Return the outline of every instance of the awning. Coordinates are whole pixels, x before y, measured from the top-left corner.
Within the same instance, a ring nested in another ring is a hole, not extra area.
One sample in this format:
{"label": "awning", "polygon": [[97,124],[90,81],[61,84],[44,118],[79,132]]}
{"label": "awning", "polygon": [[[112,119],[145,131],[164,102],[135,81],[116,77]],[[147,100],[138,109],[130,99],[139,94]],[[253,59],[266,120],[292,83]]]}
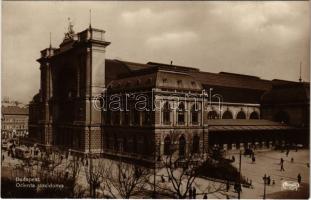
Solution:
{"label": "awning", "polygon": [[259,130],[291,130],[295,129],[294,127],[286,126],[228,126],[222,125],[220,126],[209,126],[208,129],[210,131],[242,131]]}
{"label": "awning", "polygon": [[243,119],[245,120],[237,119],[219,119],[217,120],[209,120],[208,123],[208,130],[211,131],[241,131],[262,130],[293,130],[297,129],[297,128],[284,124],[272,121],[266,120],[249,120]]}

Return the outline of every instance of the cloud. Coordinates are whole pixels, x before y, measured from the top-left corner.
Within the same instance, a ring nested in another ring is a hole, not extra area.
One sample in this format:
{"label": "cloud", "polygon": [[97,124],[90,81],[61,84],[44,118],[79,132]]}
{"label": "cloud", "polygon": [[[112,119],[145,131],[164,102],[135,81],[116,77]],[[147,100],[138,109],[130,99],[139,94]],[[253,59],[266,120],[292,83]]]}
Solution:
{"label": "cloud", "polygon": [[172,32],[164,33],[160,35],[152,36],[146,40],[146,44],[147,48],[158,48],[173,47],[177,47],[182,46],[193,41],[197,39],[197,34],[191,31],[187,31],[183,32]]}
{"label": "cloud", "polygon": [[131,12],[127,11],[123,13],[121,15],[125,22],[130,23],[137,23],[137,20],[143,20],[148,19],[148,20],[153,18],[157,16],[156,15],[152,13],[151,9],[145,8],[143,8],[135,12]]}
{"label": "cloud", "polygon": [[24,2],[4,1],[2,9],[2,89],[2,95],[10,97],[27,103],[39,89],[40,75],[39,64],[35,61],[40,56],[40,51],[49,45],[49,32],[52,32],[52,43],[56,48],[62,42],[68,23],[66,18],[70,17],[74,22],[74,31],[80,32],[89,26],[89,9],[92,9],[92,26],[106,30],[106,39],[112,43],[107,49],[107,58],[117,58],[137,62],[143,62],[151,61],[168,63],[173,60],[174,64],[197,67],[204,71],[216,72],[224,71],[254,75],[267,79],[277,78],[291,80],[298,80],[300,60],[303,64],[303,80],[309,80],[310,50],[310,27],[309,2],[289,1],[232,1],[208,1],[192,2],[188,1],[150,2],[120,2],[92,1],[78,2],[54,1]]}

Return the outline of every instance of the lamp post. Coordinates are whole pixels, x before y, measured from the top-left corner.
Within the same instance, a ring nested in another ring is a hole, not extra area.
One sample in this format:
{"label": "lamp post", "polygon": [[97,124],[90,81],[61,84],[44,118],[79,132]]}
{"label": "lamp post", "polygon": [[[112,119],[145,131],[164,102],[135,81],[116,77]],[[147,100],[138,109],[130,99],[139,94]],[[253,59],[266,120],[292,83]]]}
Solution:
{"label": "lamp post", "polygon": [[219,117],[221,120],[222,112],[222,108],[223,100],[223,96],[219,94],[215,94],[211,97],[217,98],[218,100],[218,105],[219,113]]}
{"label": "lamp post", "polygon": [[[154,147],[154,162],[153,177],[153,191],[152,198],[156,198],[156,166],[157,162],[160,162],[161,161],[160,156],[160,152],[161,154],[159,147],[160,149],[161,144],[161,140],[159,143],[158,149],[156,144],[157,144],[156,139],[155,138]],[[157,151],[159,151],[158,160],[157,157]]]}
{"label": "lamp post", "polygon": [[212,94],[213,88],[209,88],[209,99],[210,107],[212,104]]}
{"label": "lamp post", "polygon": [[[201,122],[203,134],[203,159],[205,159],[206,155],[206,146],[205,141],[206,135],[205,137],[204,123],[204,119],[205,103],[205,98],[206,94],[204,89],[202,92],[203,96],[202,97],[201,115]],[[211,89],[210,92],[211,94]]]}
{"label": "lamp post", "polygon": [[267,178],[266,173],[263,178],[264,184],[264,190],[263,199],[266,199],[266,184]]}
{"label": "lamp post", "polygon": [[242,152],[240,149],[239,156],[239,180],[238,195],[238,199],[240,199],[241,187],[242,187],[241,184],[241,160],[242,156],[241,158]]}

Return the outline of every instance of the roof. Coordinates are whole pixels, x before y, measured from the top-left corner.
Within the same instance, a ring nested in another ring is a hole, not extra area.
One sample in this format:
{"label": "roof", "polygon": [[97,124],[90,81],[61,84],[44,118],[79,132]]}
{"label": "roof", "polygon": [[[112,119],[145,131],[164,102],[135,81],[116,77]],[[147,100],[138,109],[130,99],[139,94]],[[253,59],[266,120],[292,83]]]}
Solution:
{"label": "roof", "polygon": [[2,106],[1,111],[3,115],[28,115],[29,111],[29,109],[28,108],[24,108],[16,106]]}
{"label": "roof", "polygon": [[186,73],[178,71],[166,70],[161,67],[154,66],[150,68],[150,70],[139,71],[145,73],[134,73],[134,75],[122,77],[111,81],[108,86],[108,88],[116,90],[130,90],[148,88],[163,88],[167,89],[186,90],[201,91],[202,87],[200,83],[196,81],[194,77]]}
{"label": "roof", "polygon": [[138,76],[132,76],[116,79],[111,81],[108,86],[108,89],[111,89],[119,91],[130,90],[135,90],[145,88],[154,88],[156,84],[156,73],[148,73],[150,74],[145,74]]}
{"label": "roof", "polygon": [[273,80],[273,89],[265,93],[262,97],[262,102],[265,104],[271,104],[278,103],[276,104],[285,103],[309,103],[310,95],[309,88],[310,90],[310,85],[309,83],[291,82],[281,82],[277,81],[276,84]]}
{"label": "roof", "polygon": [[[155,87],[168,89],[195,90],[208,89],[213,88],[213,93],[221,94],[224,102],[251,103],[261,104],[262,96],[274,87],[289,84],[297,84],[297,82],[282,80],[266,80],[255,76],[225,72],[215,73],[207,72],[203,72],[196,68],[159,63],[153,62],[149,62],[145,64],[118,60],[112,60],[106,59],[106,85],[112,85],[112,88],[126,89],[142,89],[148,87]],[[309,97],[309,89],[304,89],[298,93]],[[293,97],[300,96],[293,92]],[[278,98],[271,97],[272,101]],[[292,99],[286,97],[280,99]],[[283,92],[285,96],[287,92]]]}
{"label": "roof", "polygon": [[207,86],[219,86],[223,87],[242,88],[249,89],[266,91],[270,89],[271,89],[271,81],[261,79],[257,77],[239,74],[226,73],[222,72],[218,73],[202,72],[195,72],[197,73],[193,73],[194,77],[204,85]]}
{"label": "roof", "polygon": [[144,64],[139,63],[124,61],[120,61],[118,62],[122,62],[129,70],[134,71],[148,68],[152,66],[153,65],[148,64],[150,63]]}
{"label": "roof", "polygon": [[159,70],[159,72],[157,74],[157,82],[156,87],[159,88],[172,89],[181,90],[196,91],[200,91],[202,90],[202,86],[200,82],[196,81],[195,77],[192,76],[186,73],[169,71]]}
{"label": "roof", "polygon": [[164,67],[168,69],[173,69],[181,71],[189,72],[192,71],[196,72],[201,71],[197,68],[182,66],[180,66],[171,64],[167,64],[154,62],[149,62],[146,64],[154,66],[159,66]]}
{"label": "roof", "polygon": [[[227,87],[236,88],[242,88],[256,90],[265,91],[270,90],[272,86],[271,81],[267,80],[260,79],[259,77],[247,75],[239,74],[224,72],[217,73],[203,72],[196,68],[181,66],[167,64],[154,62],[149,62],[145,64],[138,63],[118,60],[106,60],[106,63],[114,63],[115,68],[117,66],[120,68],[126,69],[123,73],[119,73],[118,76],[119,78],[123,78],[127,76],[136,76],[142,73],[149,73],[154,70],[156,71],[160,69],[163,70],[183,72],[191,76],[198,82],[206,87],[215,86]],[[108,75],[110,73],[105,73]]]}
{"label": "roof", "polygon": [[208,120],[209,131],[230,131],[237,130],[241,131],[246,130],[289,130],[294,129],[296,128],[281,123],[268,120],[253,120],[233,119],[221,119],[217,120]]}
{"label": "roof", "polygon": [[128,72],[133,71],[135,71],[145,69],[150,67],[153,65],[138,63],[134,62],[124,61],[117,59],[106,59],[106,65],[107,63],[109,64],[114,63],[114,65],[119,65],[117,66],[123,68],[127,69]]}

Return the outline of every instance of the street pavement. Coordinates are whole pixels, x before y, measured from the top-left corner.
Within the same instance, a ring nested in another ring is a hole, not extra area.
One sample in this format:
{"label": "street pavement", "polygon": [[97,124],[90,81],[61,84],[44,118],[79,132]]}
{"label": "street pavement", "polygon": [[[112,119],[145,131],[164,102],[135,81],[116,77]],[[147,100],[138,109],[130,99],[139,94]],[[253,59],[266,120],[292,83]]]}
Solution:
{"label": "street pavement", "polygon": [[[266,191],[267,197],[280,198],[284,197],[289,198],[283,194],[290,193],[292,197],[297,192],[297,198],[302,195],[300,193],[303,191],[308,193],[309,183],[309,175],[310,177],[309,168],[306,163],[309,163],[309,150],[304,149],[297,152],[293,150],[290,151],[288,156],[286,156],[285,152],[264,150],[255,152],[256,161],[253,164],[251,159],[247,156],[242,155],[242,162],[241,169],[242,175],[252,180],[252,182],[254,189],[248,189],[244,188],[241,194],[241,198],[263,198],[264,188],[264,182],[262,177],[266,174],[266,175],[271,177],[271,180],[275,180],[275,185],[266,186]],[[283,181],[297,181],[297,177],[300,172],[302,178],[302,182],[301,186],[298,191],[290,191],[282,190],[282,185]],[[239,162],[239,157],[238,153],[232,153],[227,155],[229,159],[233,154],[237,160],[232,164],[238,168]],[[280,159],[282,158],[284,159],[284,167],[285,171],[281,171]],[[290,158],[294,158],[294,162],[292,163]],[[310,194],[303,194],[308,197]]]}
{"label": "street pavement", "polygon": [[[305,150],[291,151],[287,157],[286,154],[279,151],[265,150],[255,152],[256,162],[252,164],[252,160],[247,156],[242,155],[241,167],[242,175],[247,179],[252,180],[253,188],[242,188],[241,198],[249,199],[252,198],[263,198],[264,186],[262,178],[265,174],[275,181],[275,185],[266,186],[266,198],[304,198],[309,196],[309,168],[307,164],[309,161],[309,150]],[[235,193],[231,185],[229,192],[224,191],[225,187],[223,183],[212,181],[197,177],[193,185],[195,186],[197,191],[197,198],[203,198],[204,193],[207,193],[209,199],[216,199],[237,198],[237,193]],[[298,191],[290,191],[282,190],[282,181],[297,181],[297,176],[299,172],[302,177],[302,183]],[[7,171],[14,166],[22,162],[18,159],[13,159],[7,156],[5,151],[5,159],[2,163],[2,170]],[[88,184],[86,178],[85,168],[83,166],[80,171],[78,181],[81,186],[88,188]],[[229,159],[234,155],[236,159],[233,165],[238,168],[239,162],[239,157],[238,153],[231,152],[226,155]],[[166,177],[166,172],[163,168],[162,170],[157,170],[157,182],[160,182],[162,173]],[[284,165],[285,171],[280,171],[280,161],[281,157],[285,160]],[[165,183],[160,183],[162,187],[169,188],[171,187],[167,179],[167,177]],[[144,195],[137,198],[146,198]],[[291,158],[295,159],[293,163],[291,162]],[[65,163],[62,163],[61,167],[65,166]],[[150,177],[153,181],[153,176]],[[2,176],[6,174],[2,174]]]}

